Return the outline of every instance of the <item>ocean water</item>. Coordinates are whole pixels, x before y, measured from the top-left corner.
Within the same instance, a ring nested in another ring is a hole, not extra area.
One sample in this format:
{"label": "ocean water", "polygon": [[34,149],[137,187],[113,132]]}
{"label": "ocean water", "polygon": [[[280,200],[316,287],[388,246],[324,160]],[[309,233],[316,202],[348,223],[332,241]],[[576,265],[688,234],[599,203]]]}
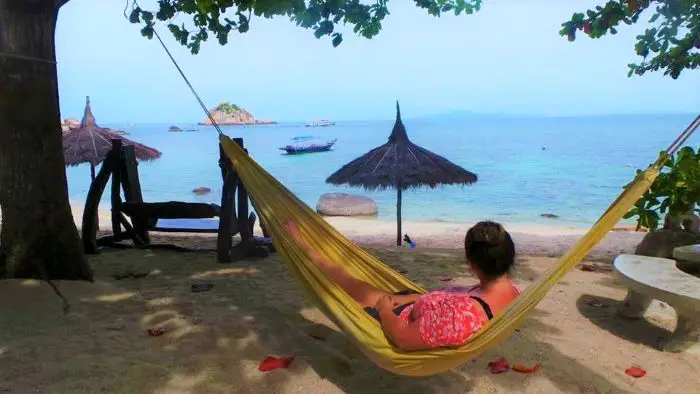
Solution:
{"label": "ocean water", "polygon": [[[684,129],[694,116],[688,115],[567,117],[563,118],[475,116],[460,115],[403,120],[412,141],[478,174],[479,182],[465,187],[454,186],[406,191],[403,195],[403,220],[460,222],[488,219],[509,223],[575,226],[588,226],[594,222],[634,176],[637,168],[645,168]],[[374,199],[379,207],[378,219],[394,221],[396,214],[396,193],[392,190],[371,192],[360,189],[327,185],[325,178],[349,161],[386,142],[394,120],[382,121],[342,122],[327,128],[305,128],[302,123],[294,123],[260,126],[236,126],[222,127],[227,136],[242,137],[252,157],[310,206],[314,207],[321,194],[329,192],[345,192],[365,195]],[[168,124],[151,124],[135,125],[111,124],[106,126],[126,131],[131,139],[159,149],[163,153],[160,159],[138,165],[145,201],[181,201],[219,203],[222,184],[218,162],[217,136],[214,127],[180,124],[176,126],[197,131],[174,133],[168,132]],[[339,139],[332,152],[289,156],[279,149],[294,136],[310,135]],[[70,197],[73,204],[84,202],[90,183],[89,167],[85,165],[67,169]],[[213,190],[209,195],[197,196],[191,192],[195,187],[207,187]],[[109,209],[108,187],[100,207]],[[700,146],[700,134],[688,141],[694,147]],[[542,218],[543,213],[558,215],[556,219]]]}

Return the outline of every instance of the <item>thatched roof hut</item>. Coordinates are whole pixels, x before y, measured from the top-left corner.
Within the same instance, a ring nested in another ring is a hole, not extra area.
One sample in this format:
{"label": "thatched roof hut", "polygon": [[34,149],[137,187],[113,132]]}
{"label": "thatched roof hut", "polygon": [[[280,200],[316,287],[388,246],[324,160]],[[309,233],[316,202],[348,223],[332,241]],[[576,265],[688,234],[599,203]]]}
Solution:
{"label": "thatched roof hut", "polygon": [[63,133],[63,142],[65,162],[66,166],[76,166],[85,163],[90,163],[91,167],[91,173],[94,180],[94,167],[105,159],[112,146],[111,139],[121,139],[124,145],[133,145],[137,159],[144,161],[155,160],[161,156],[161,152],[155,149],[128,139],[119,133],[107,128],[103,128],[97,125],[95,118],[92,112],[89,97],[87,97],[85,109],[83,118],[79,127]]}
{"label": "thatched roof hut", "polygon": [[409,140],[401,118],[399,105],[397,101],[396,110],[396,121],[387,143],[376,148],[350,162],[331,175],[325,182],[338,185],[344,184],[369,190],[393,188],[397,189],[397,245],[401,245],[401,216],[402,190],[425,187],[434,188],[439,185],[468,185],[477,181],[477,175],[451,162],[445,158],[415,144]]}

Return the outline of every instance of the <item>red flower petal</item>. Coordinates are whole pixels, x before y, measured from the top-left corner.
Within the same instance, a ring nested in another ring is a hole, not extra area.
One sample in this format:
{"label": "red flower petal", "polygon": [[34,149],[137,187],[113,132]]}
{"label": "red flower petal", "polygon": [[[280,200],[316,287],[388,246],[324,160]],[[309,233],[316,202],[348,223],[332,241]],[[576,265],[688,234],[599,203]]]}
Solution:
{"label": "red flower petal", "polygon": [[277,357],[269,356],[261,362],[258,368],[259,371],[264,372],[270,371],[281,368],[285,369],[289,367],[293,361],[295,357]]}
{"label": "red flower petal", "polygon": [[509,364],[505,358],[500,358],[500,359],[494,362],[488,362],[487,366],[489,370],[492,374],[497,374],[507,372],[510,368]]}
{"label": "red flower petal", "polygon": [[512,369],[517,372],[522,373],[533,373],[537,371],[540,367],[539,363],[531,367],[526,366],[521,364],[517,364],[512,366]]}
{"label": "red flower petal", "polygon": [[646,375],[646,371],[643,369],[637,366],[633,366],[625,370],[626,374],[635,378],[640,378]]}
{"label": "red flower petal", "polygon": [[167,331],[165,328],[161,327],[156,327],[158,328],[152,328],[148,329],[148,335],[154,337],[163,335]]}

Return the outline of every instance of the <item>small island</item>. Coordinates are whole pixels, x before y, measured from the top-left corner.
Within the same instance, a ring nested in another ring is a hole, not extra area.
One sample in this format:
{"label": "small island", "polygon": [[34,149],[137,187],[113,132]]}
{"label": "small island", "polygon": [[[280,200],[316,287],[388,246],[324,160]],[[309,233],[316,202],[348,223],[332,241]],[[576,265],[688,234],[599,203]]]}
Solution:
{"label": "small island", "polygon": [[[259,125],[276,124],[277,122],[269,120],[256,120],[249,112],[235,104],[224,101],[215,108],[210,110],[210,113],[218,125]],[[212,125],[211,119],[208,117],[198,124],[202,125]]]}

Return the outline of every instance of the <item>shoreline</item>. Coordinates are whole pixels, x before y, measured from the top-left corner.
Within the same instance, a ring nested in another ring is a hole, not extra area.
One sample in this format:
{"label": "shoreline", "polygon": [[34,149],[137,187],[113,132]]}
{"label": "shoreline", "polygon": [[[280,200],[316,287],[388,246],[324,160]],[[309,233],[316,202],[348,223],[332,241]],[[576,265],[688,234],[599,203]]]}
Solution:
{"label": "shoreline", "polygon": [[[395,220],[378,219],[373,217],[322,216],[325,220],[348,237],[391,236],[396,236],[397,225]],[[478,220],[459,222],[436,220],[403,220],[402,225],[402,232],[412,237],[412,233],[418,236],[439,236],[457,233],[465,234],[470,227],[477,223]],[[553,223],[549,225],[545,225],[538,223],[527,224],[523,223],[511,223],[500,221],[511,234],[525,234],[538,236],[581,235],[585,234],[591,227],[582,225],[578,226]],[[80,227],[84,205],[71,203],[71,208],[76,225]],[[98,214],[100,221],[100,229],[107,229],[111,228],[107,221],[103,223],[103,219],[110,220],[110,209],[100,209]],[[636,232],[633,226],[618,225],[611,232],[634,233],[645,234],[645,231]],[[256,222],[256,230],[260,229]]]}
{"label": "shoreline", "polygon": [[[558,257],[566,253],[590,228],[510,224],[504,223],[505,228],[509,231],[516,245],[518,256],[537,256]],[[424,222],[410,221],[402,223],[403,234],[408,234],[416,244],[418,249],[463,249],[465,233],[473,223]],[[397,248],[396,241],[396,222],[362,218],[336,217],[324,217],[329,223],[346,237],[360,245],[377,246]],[[621,226],[608,233],[586,258],[587,260],[610,261],[616,256],[623,253],[633,253],[637,246],[646,234],[646,232],[635,232],[633,228]],[[159,233],[164,237],[208,238],[215,237],[215,234],[177,233]],[[111,230],[110,211],[101,209],[99,213],[100,230]],[[71,206],[76,225],[80,230],[83,205],[73,204]],[[258,222],[254,230],[257,235],[263,235]]]}

